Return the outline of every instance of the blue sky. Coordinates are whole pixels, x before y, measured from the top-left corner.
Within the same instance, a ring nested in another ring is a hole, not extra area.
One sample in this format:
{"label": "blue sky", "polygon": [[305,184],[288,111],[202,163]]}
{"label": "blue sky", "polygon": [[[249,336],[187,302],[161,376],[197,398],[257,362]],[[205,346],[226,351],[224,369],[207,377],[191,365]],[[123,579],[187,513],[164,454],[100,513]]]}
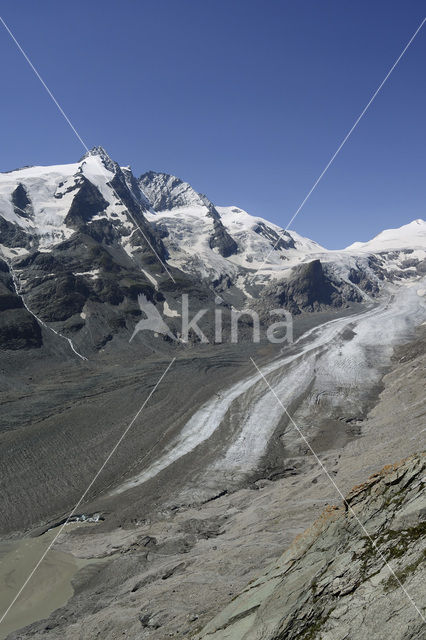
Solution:
{"label": "blue sky", "polygon": [[[56,0],[9,2],[2,2],[2,15],[89,147],[101,144],[118,163],[131,165],[136,175],[150,169],[177,174],[219,205],[233,204],[285,226],[426,13],[425,2],[318,0],[133,0],[60,3]],[[332,249],[372,237],[381,230],[426,216],[426,86],[425,81],[426,25],[294,223],[292,228]],[[1,26],[0,171],[28,164],[51,164],[77,161],[84,150]]]}

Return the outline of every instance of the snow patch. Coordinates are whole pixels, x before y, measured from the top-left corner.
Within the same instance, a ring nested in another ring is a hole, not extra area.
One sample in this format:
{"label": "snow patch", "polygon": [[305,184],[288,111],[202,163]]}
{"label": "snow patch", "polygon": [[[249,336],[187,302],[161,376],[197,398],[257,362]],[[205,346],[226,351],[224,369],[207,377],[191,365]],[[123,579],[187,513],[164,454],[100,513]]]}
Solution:
{"label": "snow patch", "polygon": [[26,249],[21,247],[15,247],[11,248],[7,247],[4,245],[0,244],[0,249],[4,256],[9,259],[13,259],[14,257],[23,256],[25,255],[30,252]]}
{"label": "snow patch", "polygon": [[93,270],[82,272],[76,272],[72,275],[77,276],[87,276],[96,279],[99,277],[100,269],[93,269]]}
{"label": "snow patch", "polygon": [[158,289],[158,283],[156,279],[147,271],[143,269],[141,269],[142,272],[145,276],[154,286],[157,291]]}

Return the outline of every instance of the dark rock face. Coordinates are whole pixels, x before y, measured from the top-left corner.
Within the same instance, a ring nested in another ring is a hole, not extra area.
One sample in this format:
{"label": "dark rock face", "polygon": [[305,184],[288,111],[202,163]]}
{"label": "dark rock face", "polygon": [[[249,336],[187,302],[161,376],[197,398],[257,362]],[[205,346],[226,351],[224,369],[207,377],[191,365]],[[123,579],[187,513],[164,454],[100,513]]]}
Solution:
{"label": "dark rock face", "polygon": [[295,248],[295,244],[294,240],[290,234],[286,231],[280,234],[279,234],[274,230],[266,225],[262,222],[258,222],[256,226],[253,230],[267,239],[271,242],[276,250],[283,249]]}
{"label": "dark rock face", "polygon": [[12,197],[12,202],[14,206],[14,210],[17,215],[21,217],[27,218],[31,218],[32,211],[31,202],[29,198],[26,189],[20,182],[14,191],[13,190]]}
{"label": "dark rock face", "polygon": [[348,278],[351,282],[357,285],[364,291],[374,294],[378,293],[378,288],[377,283],[373,282],[367,275],[363,270],[359,269],[351,268],[349,273]]}
{"label": "dark rock face", "polygon": [[12,278],[7,265],[4,261],[0,260],[0,349],[13,350],[41,347],[42,343],[42,337],[41,330],[35,318],[25,308],[21,298],[15,292]]}
{"label": "dark rock face", "polygon": [[[115,319],[116,327],[126,326],[126,319],[137,311],[137,295],[142,292],[152,301],[156,296],[152,285],[138,268],[126,262],[123,255],[114,252],[114,246],[108,246],[104,241],[103,245],[90,235],[78,232],[68,240],[58,245],[49,253],[33,253],[15,262],[15,268],[21,273],[25,273],[25,285],[23,292],[31,309],[45,322],[62,322],[81,312],[86,303],[103,304],[116,307],[127,301]],[[73,323],[74,328],[82,328],[85,323],[79,319],[79,326]]]}
{"label": "dark rock face", "polygon": [[0,216],[0,231],[1,243],[8,247],[16,247],[29,249],[33,245],[38,243],[34,240],[19,227],[6,220]]}
{"label": "dark rock face", "polygon": [[65,220],[65,224],[72,228],[79,228],[86,223],[90,221],[93,217],[106,209],[109,203],[103,197],[99,190],[90,182],[85,177],[81,177],[81,185],[79,191],[75,196]]}
{"label": "dark rock face", "polygon": [[210,248],[217,248],[218,252],[225,258],[235,254],[238,252],[238,246],[234,239],[232,238],[223,225],[220,219],[214,219],[213,224],[213,233],[209,240],[209,244]]}
{"label": "dark rock face", "polygon": [[31,295],[32,307],[35,313],[41,317],[45,321],[50,322],[61,321],[65,320],[74,314],[81,312],[88,296],[89,289],[83,278],[79,278],[70,273],[65,273],[54,278],[46,279],[37,289],[38,295]]}
{"label": "dark rock face", "polygon": [[331,306],[335,303],[337,296],[337,292],[335,287],[326,276],[320,260],[316,260],[298,268],[294,277],[287,288],[280,297],[280,301],[285,304],[295,304],[301,309],[313,309],[322,305]]}
{"label": "dark rock face", "polygon": [[8,309],[0,312],[0,349],[11,350],[38,348],[42,346],[42,337],[40,328],[36,320],[25,308],[21,309]]}
{"label": "dark rock face", "polygon": [[294,314],[298,314],[304,311],[312,312],[331,307],[340,307],[350,302],[358,302],[362,300],[362,296],[356,289],[342,283],[337,283],[325,269],[319,259],[293,268],[290,279],[269,285],[261,295],[261,305],[267,308],[282,307]]}
{"label": "dark rock face", "polygon": [[23,306],[22,302],[16,294],[14,290],[12,281],[7,264],[2,260],[0,260],[0,311],[4,311],[8,309],[19,308]]}

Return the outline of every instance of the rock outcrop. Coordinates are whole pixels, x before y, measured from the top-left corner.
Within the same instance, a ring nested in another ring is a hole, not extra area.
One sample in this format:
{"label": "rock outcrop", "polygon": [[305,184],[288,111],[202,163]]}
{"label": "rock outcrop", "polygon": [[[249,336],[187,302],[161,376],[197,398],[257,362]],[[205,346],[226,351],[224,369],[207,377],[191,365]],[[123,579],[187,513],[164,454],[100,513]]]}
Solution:
{"label": "rock outcrop", "polygon": [[302,534],[271,568],[248,586],[229,606],[193,638],[199,640],[363,640],[368,637],[413,640],[424,638],[424,605],[426,518],[426,498],[424,492],[426,456],[423,452],[398,464],[387,466],[349,493],[343,505],[328,507],[312,527]]}
{"label": "rock outcrop", "polygon": [[16,292],[14,287],[13,280],[8,267],[6,263],[0,259],[0,349],[5,348],[12,350],[35,348],[42,346],[42,340],[41,329],[35,318],[27,311],[21,298]]}
{"label": "rock outcrop", "polygon": [[305,312],[313,312],[331,308],[337,308],[346,306],[350,303],[363,301],[363,296],[358,287],[354,287],[351,282],[346,282],[338,278],[331,272],[330,267],[324,266],[321,260],[317,259],[310,262],[299,265],[293,268],[285,280],[271,283],[265,287],[255,305],[259,310],[263,309],[284,308],[296,315]]}

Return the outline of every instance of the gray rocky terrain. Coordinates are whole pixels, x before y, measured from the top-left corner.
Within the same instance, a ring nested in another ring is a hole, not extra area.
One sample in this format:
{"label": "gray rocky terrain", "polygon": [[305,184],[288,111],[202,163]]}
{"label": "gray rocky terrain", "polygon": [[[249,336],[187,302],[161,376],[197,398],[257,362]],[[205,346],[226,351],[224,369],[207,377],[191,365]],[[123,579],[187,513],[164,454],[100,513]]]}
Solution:
{"label": "gray rocky terrain", "polygon": [[361,640],[367,637],[409,639],[425,637],[424,621],[421,610],[424,593],[425,567],[425,501],[424,492],[426,457],[424,453],[385,467],[347,495],[343,506],[327,508],[313,526],[297,538],[290,547],[267,572],[250,583],[236,599],[194,638],[275,640],[284,639],[333,638]]}
{"label": "gray rocky terrain", "polygon": [[[74,580],[75,594],[66,606],[56,611],[48,620],[36,623],[10,638],[42,637],[53,638],[151,638],[157,640],[174,637],[227,638],[268,638],[294,637],[309,638],[364,638],[367,623],[369,637],[386,638],[394,629],[398,638],[423,638],[419,617],[384,564],[383,555],[420,608],[424,607],[424,569],[420,560],[424,542],[424,458],[415,452],[426,449],[424,380],[418,373],[426,364],[426,329],[422,327],[415,340],[395,350],[391,368],[383,379],[381,391],[366,415],[346,424],[351,436],[344,447],[330,444],[321,452],[321,460],[340,489],[349,494],[348,502],[377,545],[381,556],[370,548],[369,539],[351,512],[341,506],[329,507],[312,528],[308,527],[327,505],[341,505],[341,497],[298,437],[298,452],[293,459],[298,469],[279,479],[260,478],[250,486],[216,498],[204,504],[153,511],[145,520],[110,531],[102,530],[102,524],[83,524],[62,535],[56,547],[80,557],[111,557],[104,566],[83,569]],[[290,625],[282,636],[273,634],[285,620]],[[405,464],[395,462],[415,454]],[[382,474],[377,474],[384,465],[389,465]]]}

